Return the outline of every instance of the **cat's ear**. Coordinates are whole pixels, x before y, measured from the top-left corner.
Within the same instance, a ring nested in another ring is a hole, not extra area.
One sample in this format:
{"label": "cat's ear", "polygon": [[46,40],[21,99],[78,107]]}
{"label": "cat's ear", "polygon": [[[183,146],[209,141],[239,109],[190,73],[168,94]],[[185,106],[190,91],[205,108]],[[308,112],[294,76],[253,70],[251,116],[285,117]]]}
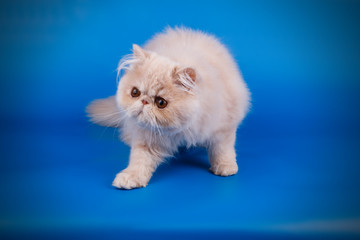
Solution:
{"label": "cat's ear", "polygon": [[122,70],[127,70],[132,69],[133,65],[143,62],[143,60],[149,56],[150,56],[150,53],[143,49],[139,46],[137,44],[133,44],[133,54],[129,54],[124,56],[119,62],[117,69],[118,78],[120,78],[120,74]]}
{"label": "cat's ear", "polygon": [[194,89],[196,85],[197,77],[197,76],[196,72],[194,68],[188,67],[183,68],[175,67],[173,71],[173,77],[174,79],[176,84],[178,84],[184,88],[186,89],[184,90],[190,91]]}
{"label": "cat's ear", "polygon": [[146,58],[150,55],[146,50],[142,49],[139,45],[135,44],[132,45],[133,49],[133,53],[136,59],[137,58],[142,59]]}

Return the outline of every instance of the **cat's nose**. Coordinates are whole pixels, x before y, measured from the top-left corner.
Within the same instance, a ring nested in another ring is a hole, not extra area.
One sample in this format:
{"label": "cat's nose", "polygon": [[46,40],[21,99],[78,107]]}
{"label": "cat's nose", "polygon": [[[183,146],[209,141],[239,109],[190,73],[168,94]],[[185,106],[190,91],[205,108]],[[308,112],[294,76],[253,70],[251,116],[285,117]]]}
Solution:
{"label": "cat's nose", "polygon": [[148,104],[148,101],[147,101],[143,99],[144,100],[141,100],[143,104],[144,105]]}

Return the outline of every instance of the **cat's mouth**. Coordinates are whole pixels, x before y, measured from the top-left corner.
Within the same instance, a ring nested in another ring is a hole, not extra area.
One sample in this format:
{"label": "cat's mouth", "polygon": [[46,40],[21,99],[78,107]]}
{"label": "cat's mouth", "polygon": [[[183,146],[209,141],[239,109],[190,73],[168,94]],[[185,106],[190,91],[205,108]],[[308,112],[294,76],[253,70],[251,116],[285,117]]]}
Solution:
{"label": "cat's mouth", "polygon": [[149,120],[152,118],[148,116],[149,115],[143,112],[145,111],[142,110],[135,114],[135,119],[138,125],[139,126],[143,128],[151,130],[155,128],[158,129],[163,127],[156,122]]}
{"label": "cat's mouth", "polygon": [[142,108],[137,111],[133,113],[133,118],[136,122],[139,127],[150,130],[150,131],[165,132],[163,131],[169,132],[173,132],[174,130],[175,129],[171,126],[165,126],[160,123],[156,118],[156,117],[151,115],[151,113],[147,112],[147,110],[143,108]]}
{"label": "cat's mouth", "polygon": [[135,115],[134,117],[136,120],[138,124],[142,125],[146,124],[144,125],[150,125],[150,123],[147,119],[145,115],[143,110],[142,110],[138,111],[138,112],[133,115]]}

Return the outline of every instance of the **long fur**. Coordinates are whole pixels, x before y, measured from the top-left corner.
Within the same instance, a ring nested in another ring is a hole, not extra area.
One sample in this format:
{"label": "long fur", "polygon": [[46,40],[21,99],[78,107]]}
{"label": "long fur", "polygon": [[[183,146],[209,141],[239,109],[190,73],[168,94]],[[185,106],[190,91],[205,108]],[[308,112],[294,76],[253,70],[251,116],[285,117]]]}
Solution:
{"label": "long fur", "polygon": [[98,124],[102,126],[118,128],[122,125],[124,118],[124,113],[123,115],[117,106],[116,100],[114,95],[110,97],[104,99],[100,99],[92,101],[87,107],[86,112],[88,113],[88,117],[90,118],[92,122]]}
{"label": "long fur", "polygon": [[[117,68],[120,79],[116,95],[107,99],[97,100],[91,103],[87,109],[92,122],[105,126],[120,127],[122,140],[131,146],[131,153],[128,167],[117,175],[113,183],[115,187],[128,189],[146,186],[156,168],[165,158],[173,155],[181,145],[188,146],[202,146],[208,149],[211,168],[214,174],[225,176],[231,175],[237,172],[236,156],[234,146],[237,127],[243,119],[248,111],[250,99],[250,93],[234,60],[225,46],[218,41],[214,36],[185,28],[167,28],[164,32],[157,34],[145,44],[143,48],[133,44],[133,53],[121,59]],[[155,104],[158,97],[166,100],[167,104],[166,108],[160,108]],[[133,88],[137,88],[142,93],[135,98],[130,94]]]}
{"label": "long fur", "polygon": [[126,55],[119,61],[117,69],[117,83],[120,78],[122,71],[129,70],[130,70],[131,66],[138,62],[138,59],[133,55],[135,54],[130,54]]}

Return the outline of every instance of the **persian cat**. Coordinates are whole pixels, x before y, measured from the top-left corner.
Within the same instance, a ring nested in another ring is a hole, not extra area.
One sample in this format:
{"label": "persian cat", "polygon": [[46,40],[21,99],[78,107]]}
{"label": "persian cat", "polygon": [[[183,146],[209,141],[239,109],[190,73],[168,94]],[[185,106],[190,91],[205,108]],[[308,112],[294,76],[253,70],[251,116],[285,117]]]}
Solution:
{"label": "persian cat", "polygon": [[236,174],[238,170],[234,145],[237,127],[246,115],[249,106],[250,94],[248,89],[234,60],[225,46],[218,41],[214,36],[185,28],[167,28],[164,32],[157,34],[142,47],[133,44],[133,53],[120,60],[118,67],[118,73],[119,81],[116,95],[103,99],[93,101],[87,108],[88,115],[94,123],[104,126],[120,128],[121,139],[131,147],[130,157],[128,167],[116,175],[112,185],[118,188],[129,189],[147,186],[150,179],[157,167],[165,158],[173,155],[177,150],[179,146],[201,146],[207,148],[212,172],[217,175],[227,176]]}

